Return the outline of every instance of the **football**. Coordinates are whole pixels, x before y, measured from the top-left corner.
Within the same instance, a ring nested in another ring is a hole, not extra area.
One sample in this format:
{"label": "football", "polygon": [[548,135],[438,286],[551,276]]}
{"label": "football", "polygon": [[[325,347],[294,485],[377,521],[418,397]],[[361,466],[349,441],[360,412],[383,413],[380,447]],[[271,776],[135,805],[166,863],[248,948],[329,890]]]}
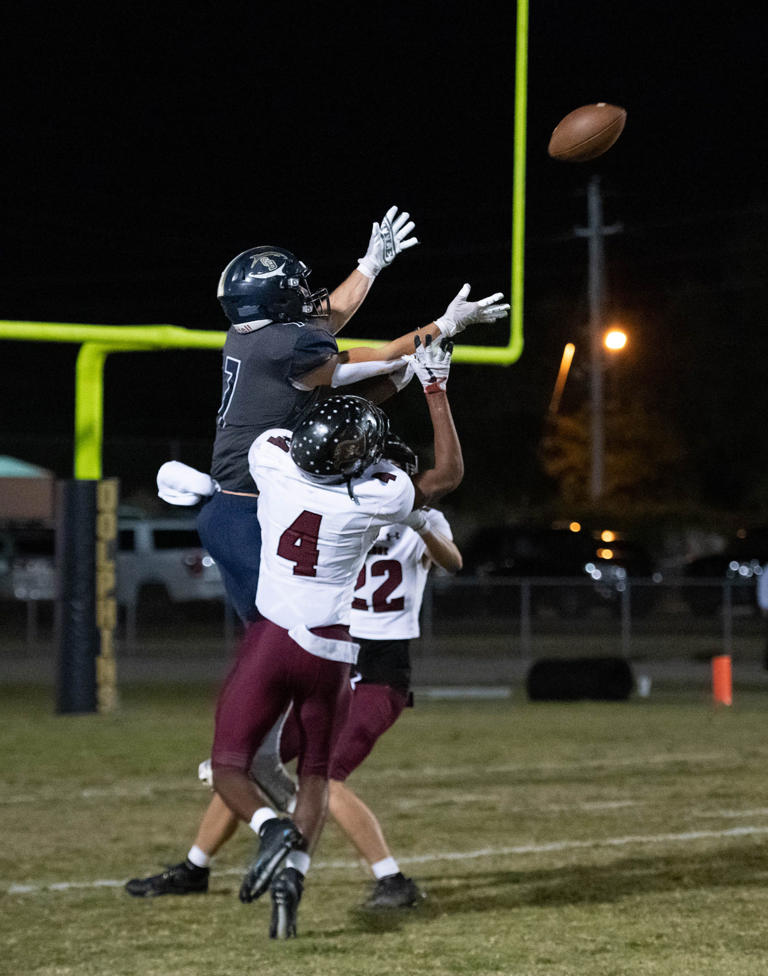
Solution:
{"label": "football", "polygon": [[578,107],[564,117],[557,125],[553,131],[549,142],[548,153],[554,159],[571,162],[583,162],[598,158],[614,145],[624,129],[627,114],[624,108],[603,102]]}

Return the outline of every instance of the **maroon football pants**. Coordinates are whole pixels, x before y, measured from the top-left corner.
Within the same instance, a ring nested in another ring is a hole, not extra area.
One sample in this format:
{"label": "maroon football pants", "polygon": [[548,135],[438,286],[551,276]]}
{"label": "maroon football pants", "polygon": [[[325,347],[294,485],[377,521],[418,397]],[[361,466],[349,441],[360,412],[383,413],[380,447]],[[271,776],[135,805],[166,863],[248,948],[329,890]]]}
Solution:
{"label": "maroon football pants", "polygon": [[[361,683],[357,683],[351,697],[346,720],[335,742],[329,768],[329,779],[343,782],[369,755],[378,739],[393,725],[407,704],[407,695],[387,684]],[[280,741],[280,759],[285,763],[299,755],[301,740],[299,723],[292,709],[288,715],[282,729]]]}
{"label": "maroon football pants", "polygon": [[[299,775],[327,777],[330,756],[347,715],[350,697],[350,665],[310,654],[289,637],[288,632],[266,618],[250,625],[241,643],[237,659],[224,684],[217,705],[211,767],[230,767],[247,773],[256,750],[289,703],[293,702],[292,714],[296,717],[297,771]],[[314,629],[315,634],[337,640],[350,640],[347,628],[336,626]]]}

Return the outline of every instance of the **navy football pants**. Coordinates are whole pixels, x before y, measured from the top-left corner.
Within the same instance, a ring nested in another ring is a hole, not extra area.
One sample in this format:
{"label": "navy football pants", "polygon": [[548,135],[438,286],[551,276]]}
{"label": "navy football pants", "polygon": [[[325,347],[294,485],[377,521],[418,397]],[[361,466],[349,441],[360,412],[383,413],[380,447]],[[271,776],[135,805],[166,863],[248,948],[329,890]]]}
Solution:
{"label": "navy football pants", "polygon": [[216,562],[221,572],[228,599],[241,620],[248,622],[260,619],[255,603],[258,579],[261,544],[261,532],[257,516],[257,498],[216,492],[204,505],[198,516],[197,527],[203,545]]}

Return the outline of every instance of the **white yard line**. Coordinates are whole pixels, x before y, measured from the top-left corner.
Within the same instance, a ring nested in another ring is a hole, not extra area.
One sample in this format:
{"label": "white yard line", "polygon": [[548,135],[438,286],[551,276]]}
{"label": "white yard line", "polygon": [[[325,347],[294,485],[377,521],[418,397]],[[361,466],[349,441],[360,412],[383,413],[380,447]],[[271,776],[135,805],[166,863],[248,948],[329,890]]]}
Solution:
{"label": "white yard line", "polygon": [[[617,810],[646,805],[649,800],[618,799],[604,801],[584,802],[569,804],[544,804],[540,805],[522,804],[512,806],[504,805],[504,812],[509,815],[516,814],[551,814],[580,812],[585,813]],[[407,797],[398,798],[393,801],[394,807],[401,811],[424,809],[430,806],[444,806],[446,801],[442,791],[433,798]],[[452,806],[488,804],[492,790],[483,793],[452,795],[450,801]],[[761,811],[752,811],[752,814],[757,814]]]}
{"label": "white yard line", "polygon": [[69,792],[59,787],[42,786],[38,792],[32,792],[4,795],[0,797],[0,807],[45,802],[51,800],[61,801],[84,800],[119,799],[130,797],[150,798],[154,796],[162,797],[173,795],[202,792],[201,784],[196,785],[191,778],[180,785],[171,785],[167,782],[145,784],[134,787],[127,787],[123,785],[116,785],[101,787],[78,788]]}
{"label": "white yard line", "polygon": [[[440,861],[463,861],[491,857],[495,858],[518,855],[560,852],[572,850],[638,846],[651,844],[690,843],[702,840],[731,839],[768,834],[768,826],[744,826],[720,830],[708,830],[650,835],[632,835],[608,838],[556,841],[547,843],[518,845],[506,847],[486,848],[462,852],[439,852],[398,858],[404,864],[422,864]],[[84,882],[67,881],[47,883],[10,883],[6,890],[7,894],[33,894],[44,891],[55,892],[74,890],[123,887],[124,880],[98,879]],[[318,861],[313,865],[313,869],[350,868],[359,867],[359,861],[346,860]],[[242,869],[222,871],[217,876],[242,874]]]}
{"label": "white yard line", "polygon": [[642,768],[651,765],[657,767],[671,764],[688,763],[704,764],[708,763],[739,760],[739,756],[731,752],[701,753],[668,753],[636,756],[625,758],[610,757],[590,759],[576,759],[550,763],[509,763],[494,765],[485,763],[481,768],[476,765],[458,766],[428,766],[402,769],[398,768],[376,771],[376,777],[402,778],[455,776],[457,774],[475,774],[479,771],[486,773],[523,773],[602,768]]}
{"label": "white yard line", "polygon": [[763,816],[768,815],[768,807],[766,808],[755,808],[744,810],[728,810],[706,811],[697,810],[692,812],[692,816],[699,818],[715,819],[719,818],[732,819],[746,817]]}

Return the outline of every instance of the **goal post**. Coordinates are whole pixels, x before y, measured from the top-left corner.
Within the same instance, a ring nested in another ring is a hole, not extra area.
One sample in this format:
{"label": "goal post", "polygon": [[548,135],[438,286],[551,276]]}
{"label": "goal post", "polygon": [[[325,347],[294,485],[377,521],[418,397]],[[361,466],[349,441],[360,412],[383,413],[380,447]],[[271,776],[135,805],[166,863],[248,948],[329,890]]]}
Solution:
{"label": "goal post", "polygon": [[[172,325],[138,325],[116,326],[0,320],[0,340],[79,343],[75,374],[74,480],[61,484],[57,518],[57,558],[61,567],[60,595],[57,604],[57,631],[60,643],[57,700],[58,711],[109,711],[117,705],[113,636],[116,617],[115,578],[115,545],[118,489],[116,480],[102,480],[104,366],[107,356],[114,353],[174,349],[215,349],[223,347],[227,331],[194,330]],[[453,362],[506,366],[517,362],[523,351],[524,265],[528,48],[528,0],[517,0],[514,118],[514,154],[509,336],[505,345],[456,345]],[[340,350],[361,345],[380,346],[385,340],[338,339]]]}

